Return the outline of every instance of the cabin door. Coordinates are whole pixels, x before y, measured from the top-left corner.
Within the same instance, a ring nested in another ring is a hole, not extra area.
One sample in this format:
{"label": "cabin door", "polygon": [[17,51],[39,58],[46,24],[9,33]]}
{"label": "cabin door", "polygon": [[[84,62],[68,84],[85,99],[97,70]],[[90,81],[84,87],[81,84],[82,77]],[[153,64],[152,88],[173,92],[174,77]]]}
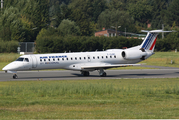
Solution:
{"label": "cabin door", "polygon": [[36,56],[31,56],[32,62],[32,68],[36,68],[37,66],[37,60]]}

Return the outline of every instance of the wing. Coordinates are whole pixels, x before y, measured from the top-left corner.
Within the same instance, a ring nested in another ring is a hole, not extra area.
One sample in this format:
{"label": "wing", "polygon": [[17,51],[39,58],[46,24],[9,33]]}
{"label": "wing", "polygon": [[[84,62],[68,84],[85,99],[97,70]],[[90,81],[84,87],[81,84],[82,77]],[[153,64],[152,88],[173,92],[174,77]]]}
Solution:
{"label": "wing", "polygon": [[92,69],[100,69],[101,68],[106,69],[116,67],[123,67],[134,66],[138,66],[142,64],[99,64],[97,65],[85,65],[81,66],[82,71],[83,70]]}

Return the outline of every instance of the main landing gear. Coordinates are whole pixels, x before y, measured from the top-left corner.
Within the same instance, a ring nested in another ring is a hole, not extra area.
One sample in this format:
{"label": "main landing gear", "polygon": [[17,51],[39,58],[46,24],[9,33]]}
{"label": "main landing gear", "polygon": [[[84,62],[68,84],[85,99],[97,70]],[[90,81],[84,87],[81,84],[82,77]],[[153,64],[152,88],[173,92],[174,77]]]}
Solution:
{"label": "main landing gear", "polygon": [[90,76],[89,71],[81,71],[81,74],[84,76],[89,76],[89,74]]}
{"label": "main landing gear", "polygon": [[[106,77],[107,76],[106,71],[105,73],[103,69],[100,69],[98,70],[100,77]],[[89,74],[90,76],[89,71],[81,71],[81,74],[84,76],[89,76]]]}
{"label": "main landing gear", "polygon": [[17,79],[18,78],[17,74],[13,74],[13,79]]}
{"label": "main landing gear", "polygon": [[103,69],[99,69],[99,72],[98,70],[100,77],[106,77],[107,76],[106,71],[105,73]]}

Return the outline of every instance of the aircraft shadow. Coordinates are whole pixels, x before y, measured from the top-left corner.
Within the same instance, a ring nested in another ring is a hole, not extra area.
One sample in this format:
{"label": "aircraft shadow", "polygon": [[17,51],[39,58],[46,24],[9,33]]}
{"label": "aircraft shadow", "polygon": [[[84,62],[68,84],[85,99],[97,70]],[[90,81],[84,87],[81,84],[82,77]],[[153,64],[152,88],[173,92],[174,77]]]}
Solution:
{"label": "aircraft shadow", "polygon": [[62,79],[74,79],[74,78],[76,79],[81,78],[79,79],[84,78],[84,79],[93,78],[97,78],[95,77],[100,78],[141,78],[142,76],[145,77],[149,77],[162,76],[166,74],[122,74],[112,75],[108,75],[105,77],[101,77],[98,75],[82,76],[84,75],[73,73],[72,72],[70,76],[59,76],[61,75],[57,76],[42,76],[38,75],[40,76],[29,77],[19,76],[20,77],[16,80],[21,80],[25,79],[30,80],[30,79],[32,80],[36,80],[51,79],[59,79],[57,78]]}
{"label": "aircraft shadow", "polygon": [[[118,74],[118,75],[108,75],[106,77],[130,77],[131,76],[132,77],[132,76],[162,76],[166,74]],[[84,76],[80,74],[71,74],[79,77],[100,77],[99,75],[90,75],[90,76]],[[106,78],[104,77],[104,78]]]}

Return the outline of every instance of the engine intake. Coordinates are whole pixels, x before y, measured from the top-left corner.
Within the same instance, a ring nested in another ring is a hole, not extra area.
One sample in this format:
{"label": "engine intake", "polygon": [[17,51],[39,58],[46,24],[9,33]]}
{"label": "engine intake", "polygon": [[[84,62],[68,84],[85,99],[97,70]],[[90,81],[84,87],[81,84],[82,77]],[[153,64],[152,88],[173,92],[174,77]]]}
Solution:
{"label": "engine intake", "polygon": [[142,50],[125,50],[124,52],[123,50],[121,54],[123,58],[129,60],[140,59],[144,60],[146,55],[148,54],[145,52],[140,51]]}

